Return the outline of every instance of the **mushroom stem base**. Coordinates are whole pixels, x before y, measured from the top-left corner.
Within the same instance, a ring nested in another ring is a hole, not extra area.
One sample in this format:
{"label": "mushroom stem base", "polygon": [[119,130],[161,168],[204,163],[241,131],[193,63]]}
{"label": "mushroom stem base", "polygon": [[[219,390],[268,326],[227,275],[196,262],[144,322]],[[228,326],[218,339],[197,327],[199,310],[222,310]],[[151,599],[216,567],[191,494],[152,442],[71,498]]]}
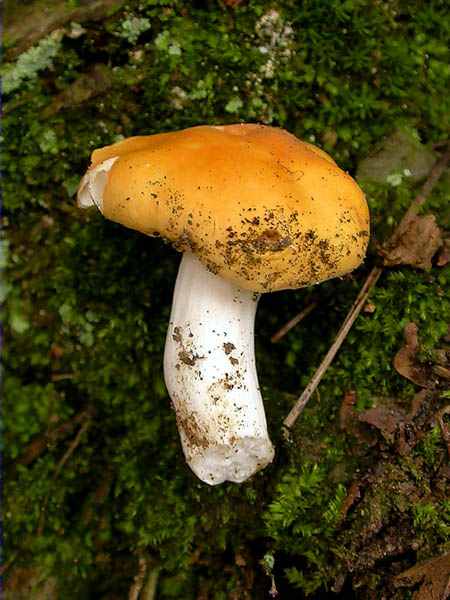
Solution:
{"label": "mushroom stem base", "polygon": [[258,384],[254,352],[254,321],[259,295],[240,289],[210,272],[191,253],[185,253],[182,259],[175,288],[171,317],[166,342],[164,361],[165,380],[175,411],[184,454],[190,467],[201,480],[211,485],[219,484],[225,481],[242,482],[272,461],[274,453],[268,434],[263,404]]}

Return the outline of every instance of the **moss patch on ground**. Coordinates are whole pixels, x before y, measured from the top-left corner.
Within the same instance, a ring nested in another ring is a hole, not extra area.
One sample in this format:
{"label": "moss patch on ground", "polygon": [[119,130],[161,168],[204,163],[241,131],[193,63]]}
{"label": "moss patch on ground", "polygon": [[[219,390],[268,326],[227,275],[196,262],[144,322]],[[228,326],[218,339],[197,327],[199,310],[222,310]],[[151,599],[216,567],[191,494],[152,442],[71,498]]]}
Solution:
{"label": "moss patch on ground", "polygon": [[[449,473],[447,448],[438,416],[449,401],[448,382],[434,367],[445,364],[448,343],[450,266],[434,267],[427,272],[401,267],[385,272],[371,296],[374,311],[362,313],[287,444],[281,436],[281,422],[325,354],[376,256],[376,244],[386,238],[415,194],[418,182],[403,171],[381,181],[365,183],[373,224],[372,249],[364,266],[351,276],[316,288],[263,296],[257,316],[257,359],[269,427],[278,452],[274,463],[246,484],[209,488],[198,481],[185,466],[162,375],[162,354],[179,254],[161,242],[129,231],[75,206],[74,193],[93,149],[129,136],[173,130],[203,123],[261,122],[281,126],[330,152],[340,165],[354,174],[362,159],[396,129],[408,130],[430,150],[448,135],[448,15],[445,2],[340,0],[245,2],[143,0],[125,3],[97,2],[99,13],[85,12],[85,1],[58,1],[58,14],[73,16],[41,23],[41,36],[25,21],[19,42],[12,34],[40,3],[29,2],[22,18],[15,8],[21,3],[8,1],[4,102],[2,296],[4,302],[3,419],[5,586],[10,598],[126,598],[142,563],[149,595],[157,577],[157,599],[266,598],[273,579],[282,597],[407,598],[396,577],[412,565],[450,551]],[[420,362],[430,375],[430,388],[413,411],[412,402],[420,388],[398,374],[391,365],[409,321],[419,325]],[[357,417],[381,399],[408,416],[408,435],[396,428],[392,436]],[[443,178],[423,209],[434,213],[441,227],[448,226],[448,179]],[[269,343],[274,330],[314,298],[319,306],[277,345]],[[353,391],[351,410],[343,403]]]}

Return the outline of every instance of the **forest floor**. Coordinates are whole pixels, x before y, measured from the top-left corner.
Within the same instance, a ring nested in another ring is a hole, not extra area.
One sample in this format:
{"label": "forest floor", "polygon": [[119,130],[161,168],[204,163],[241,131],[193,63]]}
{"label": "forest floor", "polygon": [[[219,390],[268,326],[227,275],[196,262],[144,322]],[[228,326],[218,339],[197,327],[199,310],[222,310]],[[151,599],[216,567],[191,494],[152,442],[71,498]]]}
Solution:
{"label": "forest floor", "polygon": [[[3,363],[3,586],[8,600],[171,600],[256,600],[277,596],[282,599],[444,600],[450,596],[450,228],[449,177],[444,165],[448,150],[450,16],[445,1],[289,0],[198,0],[188,3],[177,0],[7,0],[4,7],[3,116],[2,299],[4,332]],[[263,295],[256,319],[257,364],[270,433],[276,449],[275,462],[244,484],[209,487],[198,481],[185,464],[162,374],[162,355],[179,255],[173,248],[77,208],[74,194],[93,150],[133,135],[171,131],[196,125],[253,122],[282,127],[328,152],[364,188],[371,213],[371,242],[365,263],[351,275],[315,287]],[[282,424],[324,358],[367,278],[377,279],[329,367],[286,437]],[[298,313],[297,325],[272,337]],[[406,213],[408,226],[394,234]]]}

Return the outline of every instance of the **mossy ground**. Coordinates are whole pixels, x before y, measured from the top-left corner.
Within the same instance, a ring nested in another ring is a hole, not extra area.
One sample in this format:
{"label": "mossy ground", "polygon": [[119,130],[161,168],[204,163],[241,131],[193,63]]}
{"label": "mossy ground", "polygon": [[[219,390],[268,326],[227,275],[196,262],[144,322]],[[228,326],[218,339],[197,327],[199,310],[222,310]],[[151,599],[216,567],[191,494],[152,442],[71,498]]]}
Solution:
{"label": "mossy ground", "polygon": [[[445,2],[342,0],[243,2],[232,8],[220,1],[178,1],[98,2],[101,10],[83,17],[84,2],[59,2],[61,14],[78,15],[80,24],[60,17],[57,31],[27,49],[26,38],[19,58],[6,47],[4,115],[4,282],[3,424],[5,580],[11,598],[36,597],[44,582],[60,600],[126,598],[142,556],[158,576],[157,599],[267,598],[273,574],[282,598],[312,597],[406,598],[409,592],[394,586],[392,577],[419,561],[450,549],[449,475],[446,448],[434,415],[449,400],[442,381],[430,392],[415,426],[419,441],[406,456],[375,432],[359,437],[339,428],[339,410],[345,394],[355,389],[358,410],[369,408],[378,397],[390,397],[407,408],[418,388],[394,371],[391,360],[402,344],[404,324],[413,320],[419,327],[422,360],[430,366],[450,323],[449,266],[421,273],[404,266],[384,273],[370,299],[376,311],[362,314],[295,429],[292,443],[286,444],[281,437],[281,421],[323,357],[375,257],[375,243],[385,238],[416,192],[411,180],[366,185],[372,215],[374,243],[365,265],[352,276],[314,289],[266,295],[261,301],[256,324],[258,365],[270,430],[278,451],[275,462],[248,483],[210,488],[197,481],[185,465],[162,377],[162,352],[179,255],[169,247],[76,208],[73,194],[93,149],[130,135],[172,130],[202,123],[257,121],[284,127],[302,138],[320,145],[351,173],[374,145],[398,127],[408,127],[428,146],[445,139],[448,114],[448,14]],[[277,346],[268,341],[275,329],[313,297],[319,302],[315,311]],[[442,227],[448,225],[447,184],[443,180],[427,202]],[[9,1],[6,14],[17,32],[21,9],[34,4]],[[359,496],[342,512],[353,482]],[[34,597],[23,591],[34,584]]]}

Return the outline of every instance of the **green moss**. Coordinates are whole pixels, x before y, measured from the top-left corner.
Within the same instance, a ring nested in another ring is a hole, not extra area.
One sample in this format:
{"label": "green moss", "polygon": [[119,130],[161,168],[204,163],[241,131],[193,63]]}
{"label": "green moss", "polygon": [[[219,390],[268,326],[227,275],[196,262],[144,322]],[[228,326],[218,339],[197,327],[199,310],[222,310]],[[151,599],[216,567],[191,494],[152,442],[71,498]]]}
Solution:
{"label": "green moss", "polygon": [[442,452],[444,451],[444,447],[441,430],[439,426],[436,425],[427,432],[416,449],[417,454],[423,457],[426,463],[429,467],[435,467],[442,459]]}
{"label": "green moss", "polygon": [[[6,273],[0,292],[4,300],[4,372],[5,542],[7,555],[14,558],[6,580],[20,567],[33,567],[44,581],[53,575],[62,587],[60,598],[110,597],[113,592],[126,597],[138,568],[137,557],[144,552],[159,573],[158,598],[258,598],[267,597],[272,575],[286,598],[297,588],[314,595],[339,586],[339,574],[346,573],[348,590],[353,586],[361,598],[386,591],[392,566],[372,548],[377,534],[387,547],[392,526],[398,539],[414,527],[421,558],[448,549],[448,487],[441,467],[446,450],[432,416],[446,399],[431,400],[420,425],[422,438],[407,461],[381,442],[371,446],[339,428],[338,412],[345,392],[356,389],[358,409],[369,407],[378,396],[397,397],[407,405],[417,388],[395,372],[391,361],[403,342],[403,328],[409,320],[418,323],[422,359],[428,364],[450,323],[449,266],[425,273],[402,267],[385,272],[370,297],[376,311],[361,315],[295,429],[292,443],[283,443],[280,424],[328,348],[375,257],[375,244],[387,237],[417,190],[410,179],[365,185],[372,214],[373,244],[367,263],[351,277],[310,289],[263,296],[257,318],[257,359],[268,420],[277,451],[275,463],[246,484],[207,488],[185,466],[162,376],[164,338],[179,257],[173,249],[76,208],[73,195],[93,149],[131,135],[165,131],[202,123],[260,121],[283,127],[329,151],[343,167],[355,173],[358,161],[398,125],[414,130],[425,144],[441,141],[447,133],[448,95],[447,19],[445,2],[369,3],[362,0],[266,3],[252,0],[233,10],[213,1],[192,3],[142,0],[100,20],[88,20],[73,33],[68,25],[49,55],[44,38],[4,68],[7,73],[23,73],[4,89],[4,232],[8,236]],[[20,463],[33,441],[86,411],[90,416],[74,451],[69,451],[85,420],[47,446],[27,465]],[[268,342],[273,331],[313,298],[320,300],[314,312],[276,346]],[[441,182],[424,206],[446,225],[448,181]],[[351,483],[366,475],[370,478],[361,498],[345,517],[340,517]],[[406,550],[399,560],[408,567],[414,558]],[[272,568],[259,562],[273,555]],[[417,486],[431,494],[414,496]]]}
{"label": "green moss", "polygon": [[276,550],[290,555],[294,555],[304,560],[307,571],[306,575],[296,567],[286,568],[286,575],[290,583],[310,594],[321,588],[328,579],[327,568],[330,558],[331,544],[341,517],[341,510],[346,494],[346,487],[340,483],[336,486],[330,475],[330,466],[343,456],[332,450],[320,464],[303,463],[300,469],[292,468],[284,474],[280,483],[276,486],[275,499],[269,506],[265,514],[265,521],[267,532],[274,541],[273,550],[276,556]]}

